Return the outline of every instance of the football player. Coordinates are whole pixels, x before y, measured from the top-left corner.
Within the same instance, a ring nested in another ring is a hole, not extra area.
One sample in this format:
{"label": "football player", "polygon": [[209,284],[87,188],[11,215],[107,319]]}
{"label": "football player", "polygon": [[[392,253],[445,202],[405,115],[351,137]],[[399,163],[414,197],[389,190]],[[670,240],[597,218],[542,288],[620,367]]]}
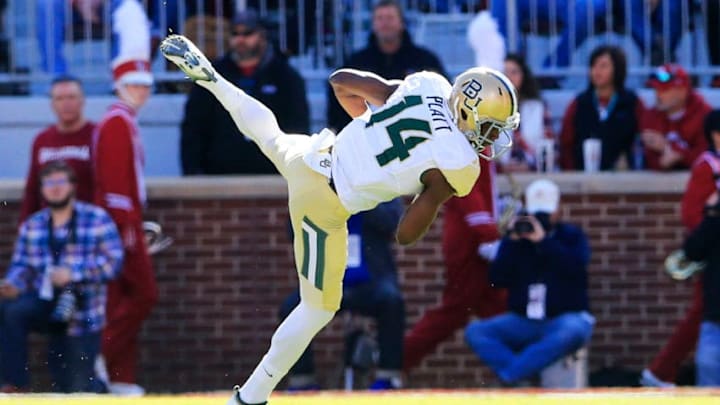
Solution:
{"label": "football player", "polygon": [[[402,195],[417,195],[399,224],[396,237],[400,244],[412,244],[428,230],[442,204],[453,195],[465,196],[471,190],[479,173],[479,157],[491,159],[511,146],[511,133],[519,124],[517,95],[510,81],[500,73],[486,68],[473,68],[461,74],[453,86],[438,74],[426,72],[415,73],[400,81],[389,81],[368,72],[340,68],[329,79],[339,103],[354,119],[336,135],[326,129],[311,137],[282,133],[271,110],[220,76],[199,49],[185,37],[173,34],[164,40],[160,48],[165,57],[174,63],[199,85],[211,92],[228,111],[241,132],[251,137],[287,180],[290,216],[294,233],[294,252],[300,284],[301,302],[275,331],[268,351],[241,389],[237,385],[228,405],[265,404],[272,390],[297,360],[312,338],[332,319],[340,304],[347,251],[347,220],[351,214],[370,209],[380,203]],[[371,112],[368,103],[378,108]]]}

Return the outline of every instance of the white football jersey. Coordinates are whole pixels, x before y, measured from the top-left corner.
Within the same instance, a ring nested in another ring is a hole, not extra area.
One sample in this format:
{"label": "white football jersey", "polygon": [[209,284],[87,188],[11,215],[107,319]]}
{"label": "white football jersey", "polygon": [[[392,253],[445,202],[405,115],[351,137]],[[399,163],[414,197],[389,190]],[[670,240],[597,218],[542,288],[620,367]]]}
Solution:
{"label": "white football jersey", "polygon": [[451,84],[443,76],[429,72],[420,72],[408,76],[382,107],[371,113],[355,119],[342,130],[336,138],[332,155],[332,176],[339,197],[344,206],[352,213],[370,209],[381,203],[402,195],[413,195],[422,192],[421,175],[430,168],[440,169],[458,196],[468,195],[479,174],[479,158],[465,137],[454,124],[447,102],[451,91]]}

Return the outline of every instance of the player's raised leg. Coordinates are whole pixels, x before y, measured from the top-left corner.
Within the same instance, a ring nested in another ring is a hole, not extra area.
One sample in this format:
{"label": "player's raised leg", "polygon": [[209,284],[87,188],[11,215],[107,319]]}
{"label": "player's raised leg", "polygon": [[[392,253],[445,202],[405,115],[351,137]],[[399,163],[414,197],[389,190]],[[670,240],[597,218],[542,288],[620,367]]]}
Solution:
{"label": "player's raised leg", "polygon": [[[160,49],[165,58],[177,65],[189,78],[212,93],[229,113],[241,133],[252,138],[262,151],[277,166],[283,160],[277,156],[277,138],[283,134],[272,111],[259,101],[242,91],[217,73],[208,59],[189,39],[181,35],[170,35],[161,42]],[[282,174],[284,168],[278,167]]]}

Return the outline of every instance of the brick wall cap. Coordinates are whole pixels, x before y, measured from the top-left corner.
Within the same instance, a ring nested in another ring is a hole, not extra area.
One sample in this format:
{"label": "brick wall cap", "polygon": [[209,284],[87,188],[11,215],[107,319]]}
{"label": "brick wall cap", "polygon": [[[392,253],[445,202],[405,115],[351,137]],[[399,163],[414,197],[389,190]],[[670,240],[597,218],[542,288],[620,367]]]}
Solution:
{"label": "brick wall cap", "polygon": [[[211,176],[175,177],[162,178],[157,177],[147,178],[148,195],[150,199],[205,199],[209,198],[220,199],[247,199],[280,197],[287,196],[287,186],[283,178],[275,175],[258,175],[256,176]],[[580,172],[564,172],[546,175],[558,184],[563,195],[594,194],[678,194],[683,192],[688,178],[689,172],[658,173],[650,172],[629,172],[588,174]],[[20,180],[0,180],[0,203],[17,201],[21,198],[24,182]],[[531,181],[545,176],[545,174],[515,174],[514,178],[518,185],[524,189]],[[510,188],[506,175],[497,175],[498,188],[503,192]]]}

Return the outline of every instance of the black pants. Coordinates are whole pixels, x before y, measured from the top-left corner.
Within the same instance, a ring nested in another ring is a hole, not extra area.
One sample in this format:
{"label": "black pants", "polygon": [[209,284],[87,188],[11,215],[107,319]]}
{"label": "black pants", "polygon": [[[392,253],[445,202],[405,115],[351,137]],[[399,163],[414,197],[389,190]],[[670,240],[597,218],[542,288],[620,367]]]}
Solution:
{"label": "black pants", "polygon": [[68,336],[64,330],[56,329],[51,326],[49,317],[53,307],[52,303],[38,298],[37,293],[27,293],[14,300],[7,300],[0,303],[0,383],[10,384],[22,388],[28,388],[30,381],[28,369],[28,335],[32,332],[46,334],[49,338],[47,363],[53,378],[53,391],[66,393],[75,392],[101,392],[103,388],[94,377],[94,363],[100,347],[100,332],[91,332],[78,336]]}
{"label": "black pants", "polygon": [[[377,321],[378,342],[380,354],[378,368],[385,370],[400,370],[402,366],[403,340],[405,325],[405,312],[404,301],[397,284],[389,279],[366,283],[344,290],[340,311],[346,310],[373,318]],[[314,361],[311,344],[290,371],[290,375],[309,375],[314,373]],[[282,321],[295,308],[300,301],[299,291],[295,290],[285,301],[281,306],[279,315]]]}

